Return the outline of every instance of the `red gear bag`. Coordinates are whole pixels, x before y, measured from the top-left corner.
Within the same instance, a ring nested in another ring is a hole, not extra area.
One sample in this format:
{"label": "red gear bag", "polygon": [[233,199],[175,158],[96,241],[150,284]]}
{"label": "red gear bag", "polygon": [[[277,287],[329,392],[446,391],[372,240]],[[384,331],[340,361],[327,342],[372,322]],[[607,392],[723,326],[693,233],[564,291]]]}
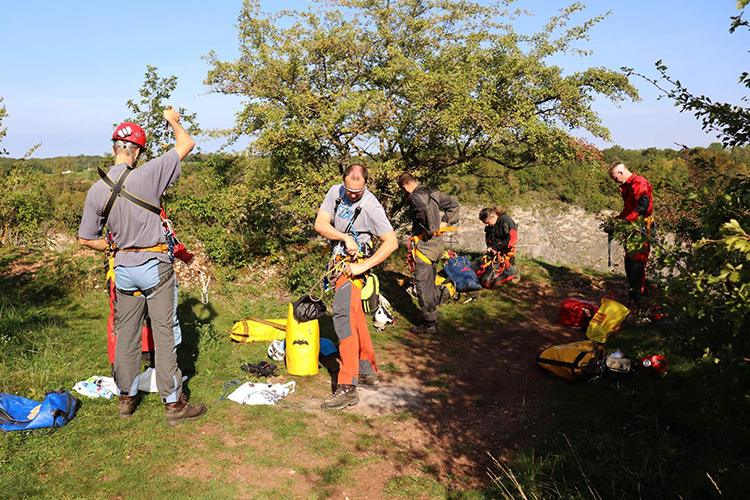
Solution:
{"label": "red gear bag", "polygon": [[599,309],[599,305],[582,299],[572,298],[568,298],[563,300],[559,311],[558,320],[560,324],[571,326],[577,328],[586,328],[593,317]]}

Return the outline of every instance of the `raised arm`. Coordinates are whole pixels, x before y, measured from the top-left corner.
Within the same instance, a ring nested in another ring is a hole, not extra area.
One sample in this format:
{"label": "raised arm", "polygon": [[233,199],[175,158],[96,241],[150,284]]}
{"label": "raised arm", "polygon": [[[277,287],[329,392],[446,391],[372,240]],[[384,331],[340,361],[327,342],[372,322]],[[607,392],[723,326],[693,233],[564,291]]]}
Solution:
{"label": "raised arm", "polygon": [[195,146],[195,142],[185,129],[179,124],[180,116],[176,110],[169,108],[164,110],[164,117],[173,129],[175,137],[175,144],[174,148],[178,153],[181,160],[185,158]]}

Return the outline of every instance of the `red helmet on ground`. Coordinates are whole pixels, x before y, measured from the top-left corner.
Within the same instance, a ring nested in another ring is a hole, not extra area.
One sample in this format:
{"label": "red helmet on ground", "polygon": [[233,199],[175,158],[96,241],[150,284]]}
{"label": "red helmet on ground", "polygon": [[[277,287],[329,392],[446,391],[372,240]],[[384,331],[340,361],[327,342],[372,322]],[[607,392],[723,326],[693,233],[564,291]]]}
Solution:
{"label": "red helmet on ground", "polygon": [[114,131],[112,137],[112,141],[121,140],[133,143],[143,148],[145,148],[147,138],[144,130],[138,125],[134,123],[126,122],[119,125]]}
{"label": "red helmet on ground", "polygon": [[663,355],[657,354],[658,355],[647,356],[641,359],[639,363],[644,370],[660,373],[664,373],[667,368],[667,360]]}

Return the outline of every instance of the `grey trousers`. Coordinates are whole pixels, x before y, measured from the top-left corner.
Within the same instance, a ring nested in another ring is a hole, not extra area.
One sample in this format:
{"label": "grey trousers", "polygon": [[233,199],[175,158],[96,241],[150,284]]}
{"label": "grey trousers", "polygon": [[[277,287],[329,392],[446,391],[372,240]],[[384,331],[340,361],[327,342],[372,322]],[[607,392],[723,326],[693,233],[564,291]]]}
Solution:
{"label": "grey trousers", "polygon": [[439,314],[437,308],[439,300],[438,291],[435,282],[437,271],[437,263],[429,264],[419,259],[416,259],[414,273],[419,304],[421,309],[424,322],[437,322],[439,318]]}
{"label": "grey trousers", "polygon": [[133,295],[116,289],[114,328],[118,335],[115,352],[114,373],[115,382],[124,396],[135,396],[138,391],[137,377],[140,373],[141,363],[141,345],[142,325],[147,313],[150,319],[154,339],[156,382],[162,401],[166,403],[177,402],[182,394],[182,374],[177,365],[176,344],[174,329],[174,323],[176,303],[176,278],[171,264],[158,263],[158,280],[163,283],[149,295]]}

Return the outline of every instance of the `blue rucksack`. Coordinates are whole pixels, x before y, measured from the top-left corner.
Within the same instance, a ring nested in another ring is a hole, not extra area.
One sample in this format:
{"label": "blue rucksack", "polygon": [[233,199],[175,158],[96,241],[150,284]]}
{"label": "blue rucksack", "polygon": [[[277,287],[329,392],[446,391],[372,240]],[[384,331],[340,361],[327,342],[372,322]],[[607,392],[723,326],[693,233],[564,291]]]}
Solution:
{"label": "blue rucksack", "polygon": [[482,288],[476,273],[472,268],[468,256],[457,256],[446,260],[443,264],[443,269],[448,276],[455,284],[458,291],[463,292],[481,290]]}
{"label": "blue rucksack", "polygon": [[0,394],[0,430],[7,431],[42,429],[54,429],[64,426],[74,417],[77,406],[77,400],[67,391],[61,389],[57,391],[48,391],[43,401],[39,402],[18,396],[6,394]]}

